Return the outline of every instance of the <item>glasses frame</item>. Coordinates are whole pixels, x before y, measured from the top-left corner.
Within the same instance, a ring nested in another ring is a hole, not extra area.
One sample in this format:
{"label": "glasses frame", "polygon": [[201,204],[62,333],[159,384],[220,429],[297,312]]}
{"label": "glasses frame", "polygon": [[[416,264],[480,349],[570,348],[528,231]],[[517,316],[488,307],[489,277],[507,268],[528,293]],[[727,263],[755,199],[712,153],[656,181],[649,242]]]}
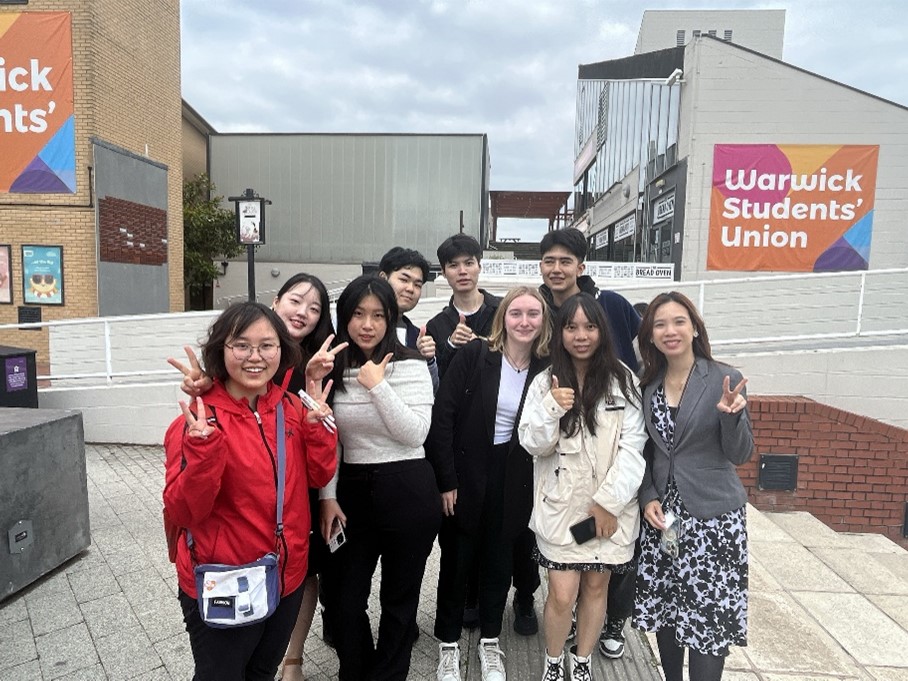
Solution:
{"label": "glasses frame", "polygon": [[[273,343],[275,349],[271,356],[267,356],[262,351],[262,345],[273,345],[270,343],[255,345],[242,341],[238,341],[233,343],[224,343],[225,348],[229,348],[235,359],[241,361],[251,358],[257,352],[260,358],[266,361],[270,361],[274,359],[280,354],[281,348],[281,343]],[[237,345],[247,345],[249,349],[248,353],[241,355],[237,354]]]}

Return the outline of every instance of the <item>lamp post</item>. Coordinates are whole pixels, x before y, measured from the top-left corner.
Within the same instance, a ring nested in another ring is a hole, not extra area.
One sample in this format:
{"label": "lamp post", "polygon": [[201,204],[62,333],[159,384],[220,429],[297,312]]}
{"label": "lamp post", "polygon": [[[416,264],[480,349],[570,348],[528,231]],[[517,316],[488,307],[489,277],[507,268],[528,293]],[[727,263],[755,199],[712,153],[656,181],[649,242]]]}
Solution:
{"label": "lamp post", "polygon": [[259,196],[252,188],[246,188],[242,196],[229,197],[228,200],[235,203],[236,221],[236,234],[238,243],[247,246],[248,286],[248,301],[256,301],[255,286],[254,255],[255,246],[265,243],[265,205],[273,203],[271,201]]}

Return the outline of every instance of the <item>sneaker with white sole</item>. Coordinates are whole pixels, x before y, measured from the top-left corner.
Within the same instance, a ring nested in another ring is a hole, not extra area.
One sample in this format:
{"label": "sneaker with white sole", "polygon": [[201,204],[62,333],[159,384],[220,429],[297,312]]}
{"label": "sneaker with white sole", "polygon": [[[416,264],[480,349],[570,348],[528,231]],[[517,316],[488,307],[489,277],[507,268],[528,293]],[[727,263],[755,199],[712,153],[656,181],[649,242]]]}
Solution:
{"label": "sneaker with white sole", "polygon": [[541,681],[565,681],[564,654],[563,654],[557,658],[550,658],[547,653],[545,656],[545,669]]}
{"label": "sneaker with white sole", "polygon": [[611,659],[617,659],[623,656],[625,648],[625,643],[623,630],[626,619],[622,618],[619,619],[608,619],[605,626],[600,634],[598,646],[600,653],[604,656]]}
{"label": "sneaker with white sole", "polygon": [[437,668],[436,677],[437,681],[461,681],[460,668],[460,656],[459,645],[456,643],[439,643],[439,663]]}
{"label": "sneaker with white sole", "polygon": [[500,647],[498,638],[481,638],[479,642],[478,651],[478,655],[481,667],[481,677],[482,681],[506,681],[506,674],[504,662],[504,654]]}
{"label": "sneaker with white sole", "polygon": [[576,646],[572,646],[568,654],[569,677],[569,681],[592,681],[591,664],[591,657],[581,657],[576,654]]}

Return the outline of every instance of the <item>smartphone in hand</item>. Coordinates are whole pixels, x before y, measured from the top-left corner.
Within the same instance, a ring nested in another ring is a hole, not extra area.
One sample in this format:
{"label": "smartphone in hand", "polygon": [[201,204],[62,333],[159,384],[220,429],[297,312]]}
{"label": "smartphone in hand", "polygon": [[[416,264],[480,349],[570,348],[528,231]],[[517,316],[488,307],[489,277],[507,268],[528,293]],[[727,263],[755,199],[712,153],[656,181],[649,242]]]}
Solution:
{"label": "smartphone in hand", "polygon": [[569,529],[575,541],[579,544],[583,544],[596,536],[596,525],[594,516],[590,516],[584,520],[569,527]]}
{"label": "smartphone in hand", "polygon": [[335,519],[332,528],[332,533],[328,541],[328,547],[330,552],[333,553],[346,543],[346,541],[343,524],[336,518]]}

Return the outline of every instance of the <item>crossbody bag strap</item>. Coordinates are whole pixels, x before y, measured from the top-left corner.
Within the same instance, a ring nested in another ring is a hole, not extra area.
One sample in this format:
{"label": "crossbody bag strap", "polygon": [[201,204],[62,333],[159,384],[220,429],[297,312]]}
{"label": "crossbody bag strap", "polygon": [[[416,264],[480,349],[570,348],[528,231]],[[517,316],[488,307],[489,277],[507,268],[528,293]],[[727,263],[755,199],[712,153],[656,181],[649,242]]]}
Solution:
{"label": "crossbody bag strap", "polygon": [[286,458],[285,435],[285,425],[283,405],[283,400],[279,400],[277,407],[277,431],[276,435],[277,447],[277,493],[276,526],[275,534],[279,541],[283,534],[283,506],[285,490],[285,476]]}

